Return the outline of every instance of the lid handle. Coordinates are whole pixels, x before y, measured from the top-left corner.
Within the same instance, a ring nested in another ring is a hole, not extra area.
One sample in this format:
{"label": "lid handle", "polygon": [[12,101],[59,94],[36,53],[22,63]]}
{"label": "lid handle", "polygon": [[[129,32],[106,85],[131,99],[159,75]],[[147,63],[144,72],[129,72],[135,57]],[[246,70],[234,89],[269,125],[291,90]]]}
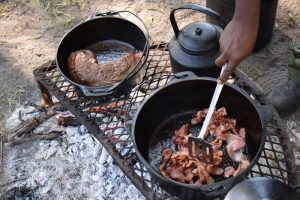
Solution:
{"label": "lid handle", "polygon": [[224,29],[226,25],[225,21],[224,20],[219,14],[212,10],[203,6],[202,6],[195,4],[183,4],[183,5],[171,11],[170,15],[170,19],[172,27],[174,31],[176,38],[178,38],[179,30],[175,17],[175,12],[178,10],[189,9],[201,12],[207,15],[216,21],[220,26],[220,27]]}

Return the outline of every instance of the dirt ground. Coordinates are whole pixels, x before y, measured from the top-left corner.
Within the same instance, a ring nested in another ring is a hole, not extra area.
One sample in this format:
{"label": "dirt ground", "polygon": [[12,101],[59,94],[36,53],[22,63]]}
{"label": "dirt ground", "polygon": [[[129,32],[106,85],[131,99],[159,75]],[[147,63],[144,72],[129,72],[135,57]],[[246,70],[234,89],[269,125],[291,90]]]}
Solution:
{"label": "dirt ground", "polygon": [[[4,123],[9,114],[19,105],[29,102],[40,103],[40,93],[36,85],[32,72],[34,69],[48,61],[54,59],[59,42],[68,31],[77,24],[87,19],[92,13],[99,12],[105,12],[111,10],[129,10],[139,15],[144,21],[148,29],[153,40],[160,41],[169,41],[173,34],[169,21],[169,14],[172,9],[184,2],[193,2],[205,5],[205,0],[201,0],[197,1],[193,0],[186,1],[166,0],[144,0],[140,1],[134,0],[104,0],[100,1],[92,0],[53,0],[49,1],[41,0],[0,0],[0,111],[0,134],[5,135]],[[300,44],[300,0],[279,0],[274,33],[272,40],[266,48],[250,57],[241,64],[240,68],[246,73],[264,89],[267,94],[276,86],[287,80],[287,65],[292,56],[291,47],[296,44]],[[299,110],[293,115],[283,120],[292,132],[293,142],[299,145],[300,119],[300,112]],[[188,24],[195,20],[205,20],[204,15],[194,13],[190,16],[183,13],[178,16],[186,18],[180,25]]]}
{"label": "dirt ground", "polygon": [[[205,6],[205,0],[196,1],[192,0],[187,1],[165,0],[150,1],[150,0],[137,1],[133,0],[115,1],[107,1],[59,0],[46,1],[40,0],[17,0],[13,1],[5,0],[0,1],[0,63],[1,77],[0,75],[1,89],[0,108],[2,111],[0,115],[0,119],[5,119],[7,115],[14,109],[16,105],[21,104],[26,101],[38,100],[39,92],[35,84],[32,73],[33,69],[50,60],[54,59],[57,47],[64,34],[77,24],[83,21],[89,17],[91,13],[98,12],[104,12],[110,10],[129,10],[138,14],[145,22],[153,40],[164,41],[168,42],[173,34],[169,21],[169,16],[170,10],[183,2],[196,2]],[[275,65],[281,68],[286,68],[288,61],[292,56],[290,47],[300,42],[300,30],[299,26],[300,22],[300,12],[299,1],[295,0],[279,0],[274,36],[270,44],[262,51],[250,57],[250,63],[248,62],[240,67],[253,78],[266,77],[265,68]],[[196,19],[201,20],[205,19],[203,15],[194,14],[190,17],[186,17],[181,23],[183,25],[191,22]]]}
{"label": "dirt ground", "polygon": [[155,4],[150,1],[92,1],[74,0],[70,1],[66,0],[54,0],[50,1],[34,0],[24,0],[7,1],[0,1],[0,66],[1,73],[0,80],[1,85],[0,90],[0,108],[2,112],[0,114],[1,123],[16,106],[27,101],[39,101],[39,92],[37,89],[32,72],[35,68],[50,60],[54,59],[57,47],[64,34],[77,24],[87,19],[92,13],[99,12],[106,12],[110,10],[130,10],[136,13],[143,19],[150,30],[152,38],[158,40],[168,41],[172,35],[168,19],[170,8],[176,6],[180,2],[172,1],[155,1]]}

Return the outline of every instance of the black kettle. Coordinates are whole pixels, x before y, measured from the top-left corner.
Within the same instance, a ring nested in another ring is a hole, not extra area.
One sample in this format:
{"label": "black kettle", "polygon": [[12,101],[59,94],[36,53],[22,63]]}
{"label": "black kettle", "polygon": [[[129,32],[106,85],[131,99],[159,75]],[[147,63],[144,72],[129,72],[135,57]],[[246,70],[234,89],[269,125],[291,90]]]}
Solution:
{"label": "black kettle", "polygon": [[[219,54],[219,39],[222,32],[226,25],[225,21],[224,21],[220,15],[212,10],[202,6],[195,4],[185,4],[173,10],[170,14],[170,18],[171,24],[175,34],[172,38],[169,44],[169,52],[171,64],[172,69],[174,73],[185,71],[192,71],[198,76],[218,77],[220,73],[221,67],[216,67],[214,63]],[[204,22],[194,22],[185,26],[180,31],[179,29],[174,15],[177,10],[182,10],[184,9],[189,9],[197,11],[204,13],[216,21],[221,27],[208,23]]]}

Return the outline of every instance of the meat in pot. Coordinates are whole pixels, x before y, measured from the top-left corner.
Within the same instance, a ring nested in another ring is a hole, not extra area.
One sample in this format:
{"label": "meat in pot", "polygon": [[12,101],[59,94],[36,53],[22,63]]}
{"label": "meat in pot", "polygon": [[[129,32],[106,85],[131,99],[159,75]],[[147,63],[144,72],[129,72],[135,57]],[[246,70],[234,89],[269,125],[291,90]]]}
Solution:
{"label": "meat in pot", "polygon": [[[209,163],[202,162],[198,157],[195,157],[188,154],[188,141],[190,126],[195,126],[199,124],[204,120],[207,113],[207,109],[201,110],[197,113],[195,117],[191,119],[191,124],[184,124],[177,130],[175,130],[172,140],[176,147],[176,151],[170,147],[164,148],[162,152],[162,160],[160,164],[159,169],[162,175],[173,180],[184,183],[201,185],[214,183],[216,177],[221,176],[224,178],[229,178],[237,175],[247,168],[250,164],[250,163],[245,153],[246,143],[246,129],[237,127],[236,120],[227,116],[226,108],[222,107],[215,111],[208,128],[208,133],[206,137],[210,137],[212,141],[211,142],[214,152],[213,162]],[[221,163],[227,159],[232,161],[228,163],[236,163],[235,167],[227,164],[225,168]]]}
{"label": "meat in pot", "polygon": [[68,69],[72,80],[83,85],[100,87],[98,86],[105,86],[112,85],[123,80],[133,69],[135,67],[142,55],[142,52],[132,52],[116,60],[105,63],[98,64],[97,62],[95,53],[93,51],[84,49],[85,50],[79,50],[71,53],[68,59]]}

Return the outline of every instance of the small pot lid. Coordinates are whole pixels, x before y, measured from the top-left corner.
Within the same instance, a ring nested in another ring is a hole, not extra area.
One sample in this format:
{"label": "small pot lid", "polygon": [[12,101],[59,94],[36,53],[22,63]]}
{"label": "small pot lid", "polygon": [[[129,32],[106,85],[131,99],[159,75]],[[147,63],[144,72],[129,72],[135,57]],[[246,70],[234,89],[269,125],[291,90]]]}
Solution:
{"label": "small pot lid", "polygon": [[207,23],[199,22],[195,22],[193,23],[188,25],[181,29],[179,34],[178,37],[178,41],[181,46],[188,52],[198,54],[204,53],[210,50],[215,48],[218,45],[219,41],[220,34],[218,30],[212,25]]}

